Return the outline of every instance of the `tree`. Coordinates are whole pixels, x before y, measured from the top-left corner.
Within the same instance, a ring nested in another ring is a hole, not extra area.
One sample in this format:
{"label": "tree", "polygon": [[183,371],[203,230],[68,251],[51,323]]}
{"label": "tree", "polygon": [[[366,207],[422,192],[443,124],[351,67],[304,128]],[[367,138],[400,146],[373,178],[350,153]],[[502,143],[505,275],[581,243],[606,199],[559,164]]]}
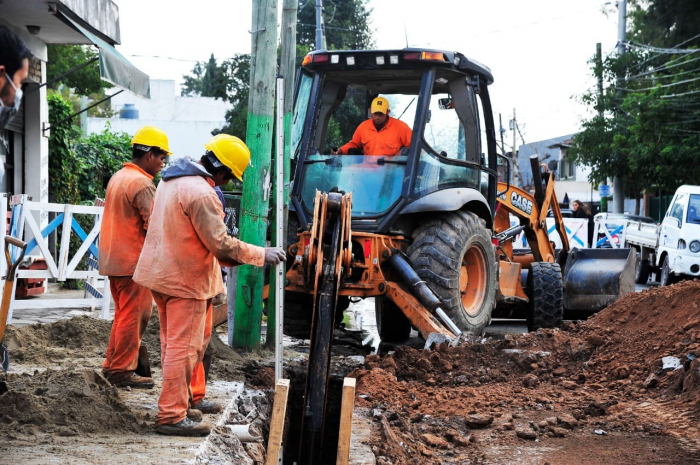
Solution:
{"label": "tree", "polygon": [[[92,60],[98,58],[98,52],[91,46],[47,44],[47,51],[48,58],[47,65],[47,79],[51,80],[64,74],[71,70]],[[109,88],[113,86],[101,79],[97,63],[93,63],[71,73],[49,85],[50,89],[58,89],[62,83],[79,95],[88,95],[101,92],[105,88]]]}
{"label": "tree", "polygon": [[218,65],[213,53],[207,62],[197,62],[192,71],[193,76],[184,76],[185,81],[181,93],[184,96],[198,96],[219,98],[223,100],[227,100],[227,88],[228,80],[226,64]]}
{"label": "tree", "polygon": [[[233,108],[226,113],[226,123],[222,128],[215,130],[212,134],[225,133],[245,138],[247,121],[250,69],[250,54],[238,54],[218,65],[212,53],[208,63],[198,62],[193,68],[191,75],[184,76],[185,82],[181,95],[197,95],[221,98],[231,103]],[[373,45],[372,32],[369,25],[371,11],[368,7],[368,0],[345,0],[341,1],[329,0],[324,10],[325,31],[328,49],[367,49]],[[359,121],[365,120],[364,95],[357,95],[350,91],[349,96],[335,115],[329,126],[328,140],[343,143],[351,138]],[[312,49],[315,41],[315,10],[313,1],[307,1],[299,8],[297,35],[297,66],[300,66],[304,56]],[[209,87],[206,82],[212,83]]]}
{"label": "tree", "polygon": [[[323,9],[324,31],[327,50],[361,50],[371,48],[374,42],[369,24],[370,17],[372,10],[368,6],[368,0],[325,0]],[[315,49],[316,27],[316,13],[314,1],[308,0],[299,6],[298,15],[297,42],[302,49],[302,54],[296,55],[302,58],[310,49]]]}
{"label": "tree", "polygon": [[581,132],[575,136],[570,154],[576,162],[592,167],[590,179],[594,184],[614,176],[622,177],[628,194],[637,200],[636,213],[639,213],[640,198],[646,192],[673,191],[682,183],[697,183],[700,173],[699,165],[700,135],[700,69],[697,65],[699,49],[694,45],[688,49],[687,44],[698,43],[697,31],[700,27],[700,8],[695,1],[693,7],[673,0],[653,0],[649,1],[633,1],[631,38],[649,38],[656,42],[641,44],[633,40],[629,45],[629,51],[622,56],[610,55],[604,61],[601,69],[591,68],[602,75],[606,89],[602,97],[589,92],[580,98],[590,108],[603,113],[581,122]]}

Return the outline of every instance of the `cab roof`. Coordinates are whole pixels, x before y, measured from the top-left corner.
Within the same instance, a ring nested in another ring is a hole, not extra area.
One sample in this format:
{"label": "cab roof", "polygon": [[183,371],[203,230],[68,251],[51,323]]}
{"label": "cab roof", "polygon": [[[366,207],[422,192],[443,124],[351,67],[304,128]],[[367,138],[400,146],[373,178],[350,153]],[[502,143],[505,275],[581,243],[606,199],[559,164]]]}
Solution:
{"label": "cab roof", "polygon": [[392,74],[392,70],[402,71],[436,66],[444,69],[462,73],[466,75],[477,75],[488,85],[492,84],[494,80],[490,68],[458,52],[453,52],[442,50],[419,48],[405,48],[403,49],[375,50],[351,50],[333,51],[321,50],[310,52],[304,59],[303,66],[310,70],[341,71],[365,71],[369,70],[384,71],[388,74]]}

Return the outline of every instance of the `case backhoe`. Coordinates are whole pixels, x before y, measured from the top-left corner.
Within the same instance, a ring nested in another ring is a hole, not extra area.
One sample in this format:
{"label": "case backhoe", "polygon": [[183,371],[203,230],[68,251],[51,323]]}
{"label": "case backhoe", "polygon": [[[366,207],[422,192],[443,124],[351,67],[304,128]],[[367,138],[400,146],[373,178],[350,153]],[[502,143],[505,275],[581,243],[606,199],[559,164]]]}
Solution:
{"label": "case backhoe", "polygon": [[[333,332],[351,298],[374,298],[379,334],[384,341],[399,342],[405,340],[414,326],[425,340],[453,339],[463,331],[482,334],[491,320],[494,308],[527,311],[530,329],[560,325],[565,303],[576,302],[577,293],[600,304],[628,290],[624,285],[630,262],[622,259],[621,272],[602,275],[599,270],[612,268],[598,264],[593,279],[584,287],[569,286],[570,276],[580,277],[590,259],[576,249],[570,251],[553,189],[554,176],[546,171],[542,179],[539,164],[535,161],[538,183],[534,196],[506,182],[499,183],[499,169],[505,167],[509,178],[509,160],[496,153],[495,129],[488,89],[493,80],[489,69],[459,53],[439,50],[407,49],[374,51],[319,51],[308,54],[297,77],[291,142],[295,171],[291,195],[284,330],[287,335],[311,339],[299,463],[320,463],[321,457]],[[373,154],[331,155],[331,147],[343,142],[329,139],[338,120],[352,106],[368,110],[371,100],[379,94],[390,101],[391,114],[412,127],[412,142],[392,156],[378,156]],[[565,248],[557,255],[546,233],[545,216],[552,209]],[[522,229],[532,248],[526,255],[513,251],[511,239]],[[520,219],[520,225],[511,229],[509,213]]]}

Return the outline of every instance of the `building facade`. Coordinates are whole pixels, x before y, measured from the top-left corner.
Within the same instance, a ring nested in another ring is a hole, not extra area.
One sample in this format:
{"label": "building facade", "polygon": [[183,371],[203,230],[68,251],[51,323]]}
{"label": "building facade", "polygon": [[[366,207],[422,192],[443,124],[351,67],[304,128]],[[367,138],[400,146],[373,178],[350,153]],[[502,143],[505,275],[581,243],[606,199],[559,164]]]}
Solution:
{"label": "building facade", "polygon": [[87,117],[87,133],[100,133],[108,126],[115,132],[125,132],[132,136],[143,125],[153,125],[165,131],[168,136],[173,159],[185,156],[197,158],[204,153],[204,145],[212,136],[212,131],[225,125],[226,112],[233,106],[229,103],[209,97],[185,97],[177,95],[175,80],[150,80],[151,100],[146,100],[131,93],[124,92],[114,96],[110,101],[111,107],[116,113],[115,117],[105,118]]}

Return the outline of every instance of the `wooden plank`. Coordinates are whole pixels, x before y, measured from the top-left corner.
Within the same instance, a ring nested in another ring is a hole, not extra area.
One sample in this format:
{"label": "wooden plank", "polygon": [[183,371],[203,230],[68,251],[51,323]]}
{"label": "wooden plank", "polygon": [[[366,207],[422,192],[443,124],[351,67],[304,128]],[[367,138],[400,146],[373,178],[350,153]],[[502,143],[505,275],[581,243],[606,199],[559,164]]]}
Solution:
{"label": "wooden plank", "polygon": [[[48,203],[29,201],[25,201],[25,208],[31,211],[43,211],[60,213],[65,211],[66,204]],[[98,206],[71,205],[73,214],[102,214],[104,207]]]}
{"label": "wooden plank", "polygon": [[341,408],[340,425],[338,444],[337,458],[336,465],[348,465],[349,461],[350,447],[352,432],[352,420],[353,416],[356,382],[356,378],[351,378],[345,377],[343,387]]}
{"label": "wooden plank", "polygon": [[276,465],[279,463],[282,444],[282,440],[290,382],[288,379],[279,379],[276,384],[274,401],[270,424],[270,429],[267,452],[266,465]]}

